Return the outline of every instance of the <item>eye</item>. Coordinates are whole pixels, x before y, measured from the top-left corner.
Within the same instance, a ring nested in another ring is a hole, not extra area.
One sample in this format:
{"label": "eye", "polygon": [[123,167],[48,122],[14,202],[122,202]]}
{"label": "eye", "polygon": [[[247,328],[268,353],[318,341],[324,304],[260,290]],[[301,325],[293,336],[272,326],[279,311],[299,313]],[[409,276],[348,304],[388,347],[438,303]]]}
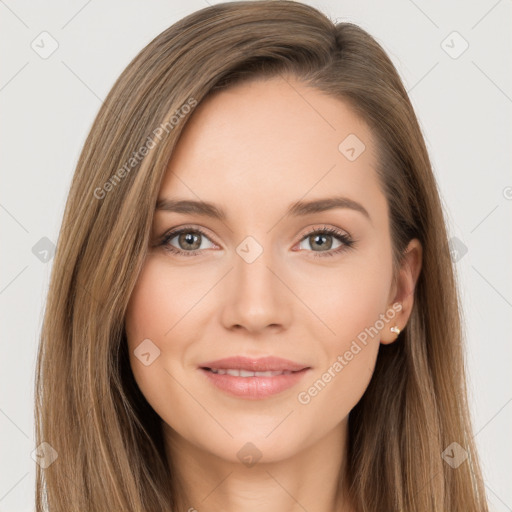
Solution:
{"label": "eye", "polygon": [[[184,227],[173,231],[164,236],[161,245],[167,250],[172,253],[187,256],[195,256],[200,254],[199,251],[209,247],[204,247],[203,243],[204,239],[209,240],[206,234],[199,228]],[[173,239],[177,239],[178,248],[171,244]]]}
{"label": "eye", "polygon": [[[307,242],[314,248],[319,248],[319,250],[313,249],[313,256],[316,257],[332,256],[348,249],[353,246],[354,242],[349,235],[335,228],[327,227],[316,228],[308,232],[302,239],[300,243]],[[332,250],[333,243],[333,239],[335,239],[339,242],[339,246]]]}

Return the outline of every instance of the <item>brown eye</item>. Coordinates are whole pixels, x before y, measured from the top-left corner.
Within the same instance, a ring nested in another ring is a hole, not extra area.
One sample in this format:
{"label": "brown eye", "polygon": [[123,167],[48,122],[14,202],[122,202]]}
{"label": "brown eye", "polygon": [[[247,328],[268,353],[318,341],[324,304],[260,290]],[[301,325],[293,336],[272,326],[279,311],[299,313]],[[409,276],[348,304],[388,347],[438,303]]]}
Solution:
{"label": "brown eye", "polygon": [[[189,228],[185,227],[178,230],[171,231],[168,235],[165,236],[161,244],[167,250],[172,253],[188,256],[192,256],[199,255],[201,250],[210,248],[208,246],[204,247],[204,241],[209,241],[207,235],[197,228]],[[172,243],[171,242],[176,239],[176,242]]]}
{"label": "brown eye", "polygon": [[180,233],[177,237],[180,249],[188,249],[195,250],[199,249],[201,243],[200,239],[202,235],[191,232]]}
{"label": "brown eye", "polygon": [[[330,256],[337,254],[351,247],[354,242],[348,235],[334,228],[326,227],[322,229],[315,229],[306,234],[301,241],[300,244],[306,242],[312,250],[307,252],[313,252],[315,257]],[[337,241],[337,245],[333,246],[333,242],[335,245]]]}
{"label": "brown eye", "polygon": [[327,250],[331,249],[333,243],[333,239],[332,235],[320,234],[313,234],[315,235],[310,235],[307,239],[311,247],[315,250],[315,248],[323,249]]}

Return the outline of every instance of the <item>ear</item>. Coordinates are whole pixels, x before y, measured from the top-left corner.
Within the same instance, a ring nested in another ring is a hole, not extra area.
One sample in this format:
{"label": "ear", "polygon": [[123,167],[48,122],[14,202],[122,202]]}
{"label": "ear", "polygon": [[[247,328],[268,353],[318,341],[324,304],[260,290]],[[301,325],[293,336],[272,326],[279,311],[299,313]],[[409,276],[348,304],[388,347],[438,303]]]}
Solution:
{"label": "ear", "polygon": [[412,239],[409,243],[404,255],[403,263],[399,271],[396,281],[390,294],[390,303],[388,307],[391,308],[393,304],[400,303],[402,307],[395,316],[384,328],[381,333],[381,343],[386,344],[394,342],[399,335],[389,330],[395,326],[402,330],[405,328],[411,314],[414,302],[414,292],[419,274],[421,270],[423,250],[421,244],[418,239]]}

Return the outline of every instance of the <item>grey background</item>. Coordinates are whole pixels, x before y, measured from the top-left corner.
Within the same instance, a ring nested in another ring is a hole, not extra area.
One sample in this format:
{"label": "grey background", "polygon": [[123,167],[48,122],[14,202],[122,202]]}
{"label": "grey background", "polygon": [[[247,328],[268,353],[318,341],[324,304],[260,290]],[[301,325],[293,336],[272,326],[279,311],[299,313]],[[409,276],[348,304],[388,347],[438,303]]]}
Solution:
{"label": "grey background", "polygon": [[[56,241],[70,181],[83,143],[102,101],[122,70],[142,47],[176,20],[213,2],[199,1],[84,0],[39,2],[0,0],[0,48],[1,166],[0,212],[2,261],[0,279],[1,330],[0,369],[0,511],[32,511],[35,465],[30,454],[34,450],[33,391],[35,356],[52,261],[50,247]],[[511,0],[431,3],[425,0],[361,1],[325,1],[308,2],[338,21],[353,21],[369,31],[386,49],[401,74],[420,119],[448,217],[450,234],[459,250],[457,268],[466,324],[468,378],[474,429],[492,510],[512,512],[511,463],[512,386],[510,337],[512,312],[511,245],[512,179],[510,145],[512,101]],[[46,30],[59,46],[47,59],[36,53],[51,50],[51,38],[39,35]]]}

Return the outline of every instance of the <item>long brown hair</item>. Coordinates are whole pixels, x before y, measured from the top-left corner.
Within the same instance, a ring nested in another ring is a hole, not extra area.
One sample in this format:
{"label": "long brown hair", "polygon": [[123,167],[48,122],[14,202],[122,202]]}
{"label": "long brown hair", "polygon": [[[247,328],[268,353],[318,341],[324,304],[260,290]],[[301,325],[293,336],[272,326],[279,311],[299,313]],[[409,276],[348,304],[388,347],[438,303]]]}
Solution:
{"label": "long brown hair", "polygon": [[[423,246],[423,261],[410,320],[396,342],[380,347],[374,375],[365,394],[350,414],[347,480],[355,507],[360,511],[477,512],[488,511],[468,412],[459,303],[440,197],[419,124],[400,77],[384,50],[368,33],[352,23],[334,23],[313,7],[287,0],[225,2],[192,13],[161,33],[134,58],[113,86],[97,116],[83,148],[70,189],[54,261],[37,362],[35,415],[37,445],[46,441],[58,456],[52,463],[36,466],[36,511],[170,511],[176,506],[170,490],[173,472],[164,452],[160,419],[146,401],[132,377],[123,322],[127,304],[145,259],[157,194],[172,152],[196,105],[211,93],[247,79],[265,76],[293,76],[327,94],[349,103],[371,128],[378,154],[378,176],[389,207],[394,269],[398,268],[409,239],[418,238]],[[469,456],[456,468],[442,453],[453,448]]]}

